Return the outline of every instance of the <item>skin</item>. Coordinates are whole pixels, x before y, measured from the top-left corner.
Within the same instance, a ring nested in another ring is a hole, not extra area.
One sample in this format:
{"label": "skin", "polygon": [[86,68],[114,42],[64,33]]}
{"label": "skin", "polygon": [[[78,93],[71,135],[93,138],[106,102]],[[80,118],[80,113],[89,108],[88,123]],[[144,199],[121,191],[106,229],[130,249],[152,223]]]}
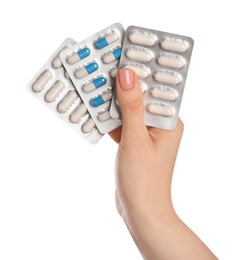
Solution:
{"label": "skin", "polygon": [[116,160],[115,168],[116,184],[116,206],[136,244],[144,259],[151,260],[199,260],[212,260],[217,258],[189,227],[178,217],[173,207],[171,196],[171,185],[174,167],[183,131],[183,122],[179,119],[176,129],[172,131],[167,131],[156,128],[150,128],[145,126],[144,121],[144,107],[143,96],[136,73],[129,69],[120,69],[117,76],[116,86],[117,90],[117,96],[122,115],[122,127],[117,129],[110,133],[111,138],[119,144]]}

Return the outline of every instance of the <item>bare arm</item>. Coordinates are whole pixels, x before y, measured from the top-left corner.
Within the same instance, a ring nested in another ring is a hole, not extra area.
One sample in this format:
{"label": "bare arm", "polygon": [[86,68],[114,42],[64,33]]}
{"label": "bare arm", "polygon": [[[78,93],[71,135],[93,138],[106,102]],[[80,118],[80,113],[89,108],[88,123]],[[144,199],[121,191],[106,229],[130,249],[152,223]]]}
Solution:
{"label": "bare arm", "polygon": [[146,127],[144,123],[144,114],[143,97],[138,79],[133,71],[126,69],[121,69],[117,78],[117,91],[118,99],[123,119],[123,123],[122,128],[114,131],[110,134],[113,139],[119,143],[119,147],[116,162],[116,199],[118,211],[124,220],[138,248],[144,259],[153,260],[192,260],[217,259],[204,243],[184,224],[176,214],[173,208],[171,197],[171,184],[174,167],[179,146],[183,131],[183,124],[180,119],[176,129],[172,131],[166,131],[159,129]]}

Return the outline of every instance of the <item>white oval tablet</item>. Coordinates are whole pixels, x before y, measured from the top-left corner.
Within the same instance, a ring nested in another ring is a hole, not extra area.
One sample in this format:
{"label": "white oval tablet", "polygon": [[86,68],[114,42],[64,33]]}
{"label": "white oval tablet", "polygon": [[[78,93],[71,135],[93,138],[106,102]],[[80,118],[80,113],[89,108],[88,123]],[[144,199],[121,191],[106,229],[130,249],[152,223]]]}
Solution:
{"label": "white oval tablet", "polygon": [[178,92],[174,89],[166,87],[162,87],[164,88],[154,88],[150,89],[150,95],[156,98],[163,99],[169,101],[174,101],[176,100],[178,96]]}
{"label": "white oval tablet", "polygon": [[163,105],[159,104],[148,104],[147,107],[147,111],[150,113],[163,116],[168,117],[169,117],[173,116],[174,112],[174,107],[168,104],[161,104]]}
{"label": "white oval tablet", "polygon": [[182,80],[182,76],[178,73],[174,71],[164,70],[159,70],[154,72],[154,79],[157,81],[169,84],[175,85],[179,84]]}
{"label": "white oval tablet", "polygon": [[56,81],[55,83],[47,93],[46,92],[45,98],[46,102],[50,103],[54,101],[55,101],[55,100],[64,89],[65,87],[64,81],[63,83],[60,79],[59,81]]}
{"label": "white oval tablet", "polygon": [[39,93],[37,92],[41,92],[44,88],[45,86],[49,81],[51,78],[52,80],[52,74],[50,70],[45,70],[37,79],[33,84],[32,87],[33,91]]}
{"label": "white oval tablet", "polygon": [[74,123],[78,123],[83,116],[84,116],[87,111],[87,110],[86,106],[82,103],[71,113],[70,118],[70,122]]}
{"label": "white oval tablet", "polygon": [[92,118],[89,118],[82,126],[82,131],[85,133],[89,133],[95,128],[95,124]]}
{"label": "white oval tablet", "polygon": [[182,53],[186,51],[189,47],[189,43],[185,40],[173,37],[165,37],[165,38],[161,43],[161,47],[165,50],[171,51],[174,52]]}
{"label": "white oval tablet", "polygon": [[56,69],[58,69],[62,67],[62,63],[59,56],[57,56],[52,62],[52,66]]}
{"label": "white oval tablet", "polygon": [[126,48],[125,54],[129,59],[141,62],[145,62],[146,63],[151,61],[154,56],[152,52],[146,49],[142,48],[138,48],[133,46],[127,49]]}
{"label": "white oval tablet", "polygon": [[108,110],[105,111],[100,113],[99,112],[98,117],[99,121],[103,122],[111,118],[110,114]]}
{"label": "white oval tablet", "polygon": [[169,67],[177,69],[181,69],[185,64],[186,61],[185,60],[182,56],[176,54],[170,53],[162,53],[157,57],[157,61],[160,65]]}
{"label": "white oval tablet", "polygon": [[70,91],[60,103],[59,103],[57,108],[60,113],[65,113],[73,103],[74,103],[78,96],[76,92],[74,91]]}
{"label": "white oval tablet", "polygon": [[125,66],[125,68],[129,68],[133,70],[137,75],[139,77],[143,79],[148,77],[150,74],[150,69],[147,67],[141,64],[129,64]]}
{"label": "white oval tablet", "polygon": [[142,31],[136,30],[129,33],[129,39],[132,43],[140,45],[148,46],[152,46],[156,43],[157,39],[157,36],[149,32],[145,31]]}

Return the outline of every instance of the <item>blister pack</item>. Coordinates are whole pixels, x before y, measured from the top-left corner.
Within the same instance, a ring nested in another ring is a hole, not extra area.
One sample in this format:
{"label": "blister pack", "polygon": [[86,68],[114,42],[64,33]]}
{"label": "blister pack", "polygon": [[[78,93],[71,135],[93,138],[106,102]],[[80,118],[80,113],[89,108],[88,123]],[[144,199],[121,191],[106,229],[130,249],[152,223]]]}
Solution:
{"label": "blister pack", "polygon": [[[185,84],[193,47],[193,40],[189,37],[133,26],[129,26],[126,31],[123,45],[122,54],[119,65],[119,68],[125,67],[133,69],[139,77],[144,96],[145,114],[145,123],[150,126],[170,130],[174,129],[176,126]],[[112,102],[110,113],[113,118],[120,118],[120,113],[119,108],[117,104],[116,93]]]}
{"label": "blister pack", "polygon": [[122,50],[122,45],[124,34],[124,30],[121,24],[116,23],[86,39],[61,52],[60,56],[61,60],[74,84],[100,132],[104,134],[116,128],[121,124],[120,118],[114,119],[111,117],[109,112],[113,89],[115,85],[115,78],[118,65]]}
{"label": "blister pack", "polygon": [[76,43],[73,39],[68,38],[63,42],[42,67],[28,84],[27,88],[30,92],[51,110],[56,113],[59,117],[71,126],[92,144],[97,143],[103,135],[99,132],[86,107],[82,101],[78,93],[64,68],[60,59],[59,54],[63,51]]}

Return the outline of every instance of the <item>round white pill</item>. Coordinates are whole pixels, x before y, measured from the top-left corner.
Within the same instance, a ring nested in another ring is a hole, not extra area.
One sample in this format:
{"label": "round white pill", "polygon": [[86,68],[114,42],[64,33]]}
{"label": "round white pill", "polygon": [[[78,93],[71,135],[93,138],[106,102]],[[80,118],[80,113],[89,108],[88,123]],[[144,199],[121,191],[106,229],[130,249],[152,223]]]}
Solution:
{"label": "round white pill", "polygon": [[152,52],[143,48],[133,47],[129,47],[131,48],[126,49],[125,54],[129,59],[134,60],[141,62],[145,62],[146,63],[151,61],[153,57],[154,56]]}
{"label": "round white pill", "polygon": [[174,71],[163,70],[161,71],[155,71],[154,75],[154,79],[157,81],[169,84],[175,85],[179,84],[182,80],[182,76],[178,73]]}
{"label": "round white pill", "polygon": [[73,123],[78,123],[83,116],[84,116],[87,111],[87,110],[86,106],[82,103],[71,113],[70,118],[70,122]]}
{"label": "round white pill", "polygon": [[178,96],[178,92],[174,89],[168,88],[152,88],[150,91],[150,95],[156,98],[163,99],[169,101],[174,101],[176,100]]}
{"label": "round white pill", "polygon": [[47,70],[43,72],[37,79],[32,86],[33,91],[39,93],[37,92],[41,92],[44,88],[45,86],[49,81],[51,78],[52,80],[52,74],[50,70]]}
{"label": "round white pill", "polygon": [[92,118],[89,118],[82,126],[82,131],[85,133],[89,133],[95,128],[95,124]]}
{"label": "round white pill", "polygon": [[74,91],[70,91],[60,103],[59,103],[57,108],[60,113],[64,113],[67,112],[67,111],[72,104],[74,103],[78,96],[76,92]]}
{"label": "round white pill", "polygon": [[59,81],[56,81],[55,83],[47,93],[46,92],[45,98],[46,102],[50,103],[54,101],[55,101],[55,100],[64,89],[65,87],[64,81],[63,83],[60,79]]}
{"label": "round white pill", "polygon": [[173,116],[174,112],[174,107],[170,105],[166,104],[167,105],[161,104],[163,105],[159,104],[148,104],[147,107],[147,111],[150,113],[163,116],[168,117],[169,117]]}
{"label": "round white pill", "polygon": [[152,46],[156,43],[157,39],[157,36],[149,32],[143,31],[138,31],[136,30],[129,33],[129,39],[132,43],[140,45],[148,46]]}
{"label": "round white pill", "polygon": [[166,50],[174,52],[182,53],[186,51],[189,47],[189,43],[185,40],[177,38],[171,37],[166,37],[161,43],[161,47],[165,50]]}
{"label": "round white pill", "polygon": [[170,53],[161,53],[157,58],[157,60],[160,65],[169,67],[177,69],[181,69],[185,64],[185,60],[182,56]]}

